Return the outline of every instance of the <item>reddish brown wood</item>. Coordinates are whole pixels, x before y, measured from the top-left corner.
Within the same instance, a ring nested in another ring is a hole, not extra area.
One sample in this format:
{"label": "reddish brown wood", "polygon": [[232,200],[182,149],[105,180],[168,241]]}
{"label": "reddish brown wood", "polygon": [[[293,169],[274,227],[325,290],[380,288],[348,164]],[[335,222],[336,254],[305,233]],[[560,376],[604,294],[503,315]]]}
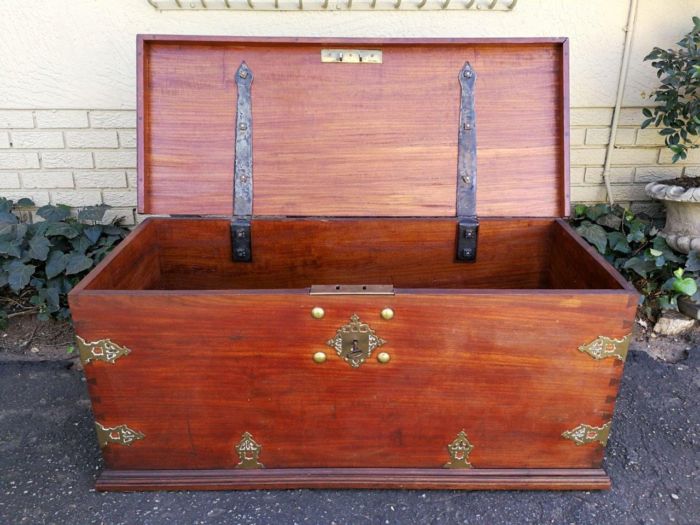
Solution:
{"label": "reddish brown wood", "polygon": [[562,216],[569,216],[570,212],[570,115],[569,111],[570,105],[570,88],[569,83],[570,79],[569,66],[569,40],[565,38],[562,42],[562,66],[561,89],[561,94],[563,102],[563,107],[560,133],[563,138],[564,145],[564,149],[562,157],[563,193],[563,211]]}
{"label": "reddish brown wood", "polygon": [[251,471],[229,470],[211,470],[189,471],[176,470],[146,471],[141,470],[121,471],[105,470],[96,481],[96,490],[124,491],[163,490],[233,490],[303,488],[361,488],[423,489],[498,490],[604,490],[610,488],[610,480],[602,469],[477,469],[466,471],[418,469],[268,469]]}
{"label": "reddish brown wood", "polygon": [[471,61],[479,76],[476,94],[479,166],[478,211],[481,216],[561,216],[567,213],[564,176],[566,143],[561,131],[566,120],[563,41],[518,42],[494,40],[365,42],[364,46],[380,45],[385,55],[383,65],[321,64],[319,50],[333,44],[348,45],[354,42],[240,41],[203,42],[179,39],[144,39],[144,85],[143,155],[141,211],[153,213],[231,214],[231,205],[236,91],[233,74],[244,59],[254,71],[253,93],[254,209],[255,215],[324,216],[454,216],[455,202],[459,86],[457,75],[465,60]]}
{"label": "reddish brown wood", "polygon": [[623,279],[617,271],[591,246],[577,235],[569,225],[563,220],[557,220],[553,225],[553,234],[551,241],[553,246],[549,272],[550,280],[549,285],[553,288],[593,288],[608,289],[621,288],[629,291],[634,297],[638,296],[632,285]]}
{"label": "reddish brown wood", "polygon": [[[232,447],[248,430],[265,448],[260,460],[270,468],[349,467],[406,467],[439,468],[448,460],[446,445],[464,428],[475,447],[470,459],[477,468],[599,468],[603,450],[599,445],[577,446],[560,434],[584,422],[598,426],[610,420],[621,370],[618,360],[596,361],[576,348],[602,334],[619,338],[630,331],[626,324],[635,312],[625,292],[597,294],[475,291],[438,294],[427,291],[398,292],[395,296],[313,296],[300,292],[257,294],[228,292],[153,292],[136,296],[128,291],[106,295],[87,291],[70,298],[77,333],[87,340],[109,338],[133,351],[114,365],[97,362],[86,366],[96,420],[108,427],[124,423],[148,436],[130,447],[110,446],[104,450],[105,462],[112,469],[205,469],[234,467],[238,460]],[[372,358],[357,370],[340,360],[325,343],[355,312],[388,342],[382,349],[393,355],[390,364],[382,365]],[[310,358],[318,350],[328,351],[329,360],[320,366]],[[381,320],[379,312],[388,305],[397,313],[392,321]],[[327,315],[320,321],[309,315],[314,306],[323,306]]]}
{"label": "reddish brown wood", "polygon": [[[146,289],[156,285],[161,281],[161,272],[160,265],[161,259],[157,241],[157,224],[147,221],[142,224],[108,255],[98,266],[95,271],[86,276],[76,288],[78,292],[88,286],[97,289],[111,289],[134,290]],[[111,263],[118,259],[114,264]]]}
{"label": "reddish brown wood", "polygon": [[[228,221],[217,219],[149,219],[109,261],[102,265],[99,277],[85,282],[84,287],[94,289],[153,289],[176,290],[245,289],[278,289],[307,288],[313,284],[391,284],[398,288],[558,289],[630,289],[624,280],[564,223],[545,219],[484,219],[481,223],[478,260],[473,265],[454,261],[456,223],[449,219],[262,219],[253,221],[254,255],[252,264],[232,263]],[[157,252],[158,261],[154,261],[149,255]]]}

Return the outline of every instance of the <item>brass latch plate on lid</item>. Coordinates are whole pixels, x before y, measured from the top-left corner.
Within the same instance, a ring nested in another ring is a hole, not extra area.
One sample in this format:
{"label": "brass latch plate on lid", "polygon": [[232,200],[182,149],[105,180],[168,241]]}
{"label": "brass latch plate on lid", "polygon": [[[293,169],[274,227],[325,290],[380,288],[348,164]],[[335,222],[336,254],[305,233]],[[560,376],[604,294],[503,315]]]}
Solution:
{"label": "brass latch plate on lid", "polygon": [[309,290],[310,295],[394,295],[394,289],[393,285],[312,285]]}
{"label": "brass latch plate on lid", "polygon": [[347,49],[321,49],[321,63],[360,63],[381,64],[383,59],[382,52],[381,50]]}

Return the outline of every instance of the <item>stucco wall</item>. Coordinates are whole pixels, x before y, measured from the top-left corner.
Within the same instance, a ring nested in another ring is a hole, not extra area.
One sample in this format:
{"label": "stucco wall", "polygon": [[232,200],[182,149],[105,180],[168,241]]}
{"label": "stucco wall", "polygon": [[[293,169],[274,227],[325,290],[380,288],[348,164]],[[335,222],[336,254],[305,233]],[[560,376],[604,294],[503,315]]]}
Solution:
{"label": "stucco wall", "polygon": [[[0,195],[34,194],[37,200],[79,204],[105,200],[129,215],[136,200],[132,185],[135,162],[133,131],[135,100],[135,34],[140,33],[325,36],[569,36],[571,53],[572,156],[572,199],[591,201],[605,198],[600,178],[621,61],[628,6],[627,0],[521,0],[513,11],[349,11],[267,12],[184,10],[157,11],[145,0],[1,0],[0,15]],[[700,14],[700,0],[640,0],[618,143],[613,160],[612,178],[617,198],[624,202],[644,202],[643,184],[650,179],[668,176],[700,174],[700,157],[695,150],[685,163],[673,165],[653,132],[638,130],[641,106],[649,104],[646,95],[657,83],[653,70],[641,60],[654,45],[671,46],[691,27],[691,16]]]}

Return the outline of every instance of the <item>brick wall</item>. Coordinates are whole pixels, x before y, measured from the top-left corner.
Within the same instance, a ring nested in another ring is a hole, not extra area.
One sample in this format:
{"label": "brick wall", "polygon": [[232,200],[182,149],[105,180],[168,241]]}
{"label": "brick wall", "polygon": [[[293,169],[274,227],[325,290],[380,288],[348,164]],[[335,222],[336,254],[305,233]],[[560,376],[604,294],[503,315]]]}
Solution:
{"label": "brick wall", "polygon": [[136,189],[136,120],[134,111],[86,110],[0,110],[0,196],[15,199],[28,196],[39,206],[46,204],[65,204],[76,207],[105,203],[112,206],[108,217],[124,217],[127,224],[135,223]]}
{"label": "brick wall", "polygon": [[[0,196],[16,199],[29,196],[39,205],[50,203],[82,206],[103,203],[111,205],[110,216],[123,216],[129,224],[135,223],[136,187],[136,163],[135,112],[106,110],[0,110]],[[671,164],[671,156],[656,130],[640,130],[641,108],[623,108],[612,160],[611,179],[616,200],[635,209],[657,214],[661,208],[658,204],[650,204],[644,192],[644,185],[651,180],[684,176],[700,176],[700,149],[690,151],[687,161]],[[572,108],[571,113],[571,201],[596,202],[605,200],[605,188],[601,180],[606,146],[609,139],[612,108]]]}

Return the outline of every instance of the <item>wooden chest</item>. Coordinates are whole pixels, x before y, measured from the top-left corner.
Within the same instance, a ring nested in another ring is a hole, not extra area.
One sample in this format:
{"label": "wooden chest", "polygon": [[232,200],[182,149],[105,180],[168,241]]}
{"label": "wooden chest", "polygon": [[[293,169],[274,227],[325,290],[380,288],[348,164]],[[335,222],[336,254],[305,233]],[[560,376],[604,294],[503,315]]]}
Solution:
{"label": "wooden chest", "polygon": [[377,487],[493,489],[603,489],[610,483],[601,466],[637,302],[637,293],[561,219],[568,215],[568,60],[566,39],[345,40],[143,36],[138,39],[138,165],[139,211],[181,217],[147,219],[72,292],[70,302],[106,467],[96,486],[105,490],[324,487]]}

